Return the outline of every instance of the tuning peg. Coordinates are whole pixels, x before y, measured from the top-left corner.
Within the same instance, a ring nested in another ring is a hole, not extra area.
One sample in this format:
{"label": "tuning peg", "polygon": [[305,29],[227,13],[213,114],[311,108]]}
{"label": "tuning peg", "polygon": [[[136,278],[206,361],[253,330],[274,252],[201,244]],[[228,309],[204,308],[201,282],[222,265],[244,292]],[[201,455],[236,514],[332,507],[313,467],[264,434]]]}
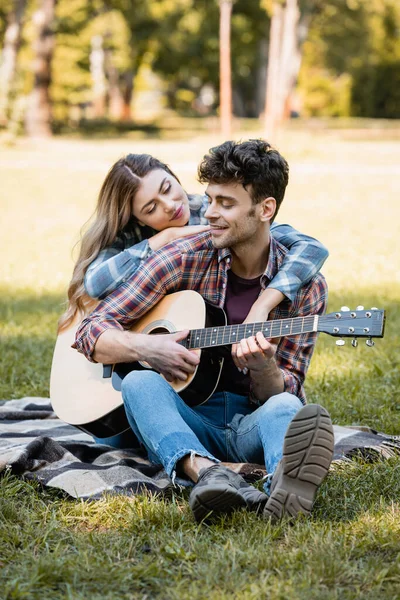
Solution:
{"label": "tuning peg", "polygon": [[346,312],[350,311],[350,308],[346,306],[342,306],[341,309],[342,312]]}
{"label": "tuning peg", "polygon": [[360,305],[358,306],[357,306],[356,310],[359,311],[360,311],[364,310],[364,306]]}
{"label": "tuning peg", "polygon": [[355,338],[354,338],[351,343],[353,347],[357,347],[358,345],[358,340]]}
{"label": "tuning peg", "polygon": [[371,310],[380,310],[376,307],[372,307]]}
{"label": "tuning peg", "polygon": [[370,338],[366,340],[366,345],[369,347],[371,347],[375,345],[375,342]]}
{"label": "tuning peg", "polygon": [[342,339],[340,339],[336,341],[336,345],[339,346],[343,346],[345,345],[345,341]]}

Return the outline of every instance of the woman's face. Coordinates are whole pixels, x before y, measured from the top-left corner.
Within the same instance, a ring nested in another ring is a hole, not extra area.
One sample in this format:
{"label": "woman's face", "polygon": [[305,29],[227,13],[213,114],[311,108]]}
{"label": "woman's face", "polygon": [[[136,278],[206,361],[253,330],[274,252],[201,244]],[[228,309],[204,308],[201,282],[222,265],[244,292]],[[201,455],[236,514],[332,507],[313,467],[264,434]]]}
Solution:
{"label": "woman's face", "polygon": [[142,179],[141,184],[135,196],[133,208],[133,214],[139,223],[150,226],[158,231],[171,227],[183,226],[187,224],[189,220],[190,214],[188,198],[184,190],[175,178],[166,171],[161,169],[157,169],[150,172]]}

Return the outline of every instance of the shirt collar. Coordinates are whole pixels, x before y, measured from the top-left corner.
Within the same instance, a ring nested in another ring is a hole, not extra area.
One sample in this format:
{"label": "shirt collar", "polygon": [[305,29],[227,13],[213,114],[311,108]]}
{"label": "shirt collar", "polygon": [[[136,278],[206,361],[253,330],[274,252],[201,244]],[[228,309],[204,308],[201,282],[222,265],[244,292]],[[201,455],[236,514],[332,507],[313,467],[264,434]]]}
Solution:
{"label": "shirt collar", "polygon": [[284,248],[276,241],[274,237],[270,235],[270,245],[268,261],[266,268],[262,277],[270,281],[274,278],[278,271],[283,261],[284,257]]}
{"label": "shirt collar", "polygon": [[[265,270],[262,276],[262,279],[267,279],[270,281],[274,278],[283,262],[285,254],[285,251],[283,246],[277,242],[273,236],[270,236],[270,245],[268,262]],[[229,248],[218,249],[218,262],[220,262],[227,259],[231,259],[231,253]]]}
{"label": "shirt collar", "polygon": [[231,258],[231,253],[229,248],[221,248],[223,249],[218,249],[218,261],[219,263],[224,260],[229,258],[230,260]]}

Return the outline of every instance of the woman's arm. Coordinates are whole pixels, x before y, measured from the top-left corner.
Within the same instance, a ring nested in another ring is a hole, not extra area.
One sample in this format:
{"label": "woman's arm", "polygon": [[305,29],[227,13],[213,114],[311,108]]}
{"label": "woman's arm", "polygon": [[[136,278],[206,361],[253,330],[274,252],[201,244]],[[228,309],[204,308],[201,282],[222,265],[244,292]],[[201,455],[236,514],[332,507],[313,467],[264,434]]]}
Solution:
{"label": "woman's arm", "polygon": [[317,274],[327,258],[329,253],[325,246],[317,240],[301,233],[289,225],[272,223],[271,233],[275,239],[289,250],[278,272],[254,304],[245,321],[249,322],[267,319],[270,311],[286,298],[293,301],[299,289]]}
{"label": "woman's arm", "polygon": [[270,283],[268,287],[278,290],[292,302],[299,289],[317,274],[328,257],[329,253],[326,247],[317,240],[309,236],[302,234],[289,225],[273,223],[271,227],[271,234],[275,239],[289,250],[277,274]]}
{"label": "woman's arm", "polygon": [[[271,281],[268,286],[260,295],[249,311],[244,323],[267,321],[270,311],[287,298],[292,301],[300,287],[306,283],[317,274],[327,258],[329,253],[325,246],[315,239],[299,232],[287,224],[281,225],[273,223],[271,227],[271,233],[277,241],[290,250],[286,255],[281,267],[276,275]],[[232,347],[232,356],[236,365],[240,368],[236,356],[238,347],[235,343]]]}
{"label": "woman's arm", "polygon": [[171,227],[160,232],[151,237],[124,249],[125,245],[130,242],[128,238],[124,241],[122,237],[118,237],[112,246],[103,249],[87,269],[84,280],[85,291],[91,298],[102,299],[115,290],[134,274],[143,262],[151,256],[153,252],[176,239],[202,232],[207,230],[208,226],[189,226],[187,227]]}
{"label": "woman's arm", "polygon": [[152,252],[148,240],[144,240],[126,249],[123,248],[119,239],[112,245],[102,250],[94,261],[89,266],[86,272],[84,280],[84,285],[86,293],[91,297],[95,299],[102,299],[112,292],[125,282],[129,277],[133,275],[142,263]]}

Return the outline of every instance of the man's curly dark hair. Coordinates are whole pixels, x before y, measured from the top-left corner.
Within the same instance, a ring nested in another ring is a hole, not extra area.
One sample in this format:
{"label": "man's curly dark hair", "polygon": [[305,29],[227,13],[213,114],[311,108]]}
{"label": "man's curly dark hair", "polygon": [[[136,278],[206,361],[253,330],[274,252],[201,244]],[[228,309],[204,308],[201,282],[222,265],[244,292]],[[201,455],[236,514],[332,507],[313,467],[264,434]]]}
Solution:
{"label": "man's curly dark hair", "polygon": [[241,183],[248,192],[255,205],[268,197],[274,197],[276,201],[276,208],[275,217],[283,199],[288,182],[289,170],[288,163],[278,151],[271,147],[269,143],[260,139],[252,139],[244,142],[227,141],[220,145],[211,149],[204,157],[198,168],[198,178],[201,183],[214,183],[218,184]]}

